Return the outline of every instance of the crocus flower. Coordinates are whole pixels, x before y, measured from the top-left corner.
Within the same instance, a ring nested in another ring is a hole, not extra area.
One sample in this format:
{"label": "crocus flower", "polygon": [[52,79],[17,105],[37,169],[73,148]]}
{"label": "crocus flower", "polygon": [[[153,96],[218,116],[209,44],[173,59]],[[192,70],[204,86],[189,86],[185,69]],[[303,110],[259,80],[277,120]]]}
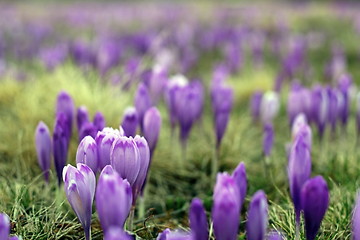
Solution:
{"label": "crocus flower", "polygon": [[307,240],[314,240],[317,234],[321,224],[321,222],[328,208],[329,204],[329,192],[327,184],[325,180],[320,176],[318,176],[308,180],[304,185],[301,192],[301,201],[302,207],[304,214],[305,223],[306,235]]}
{"label": "crocus flower", "polygon": [[266,157],[270,156],[273,145],[274,139],[274,132],[273,127],[271,123],[266,123],[264,127],[263,140],[263,152]]}
{"label": "crocus flower", "polygon": [[177,230],[173,231],[170,231],[170,229],[165,229],[162,233],[158,235],[157,240],[192,240],[196,239],[194,238],[188,233],[181,231]]}
{"label": "crocus flower", "polygon": [[343,125],[344,127],[347,123],[349,114],[349,97],[350,99],[349,92],[350,88],[352,84],[352,78],[351,76],[347,74],[344,74],[340,76],[338,80],[338,88],[340,91],[342,95],[342,98],[343,102],[341,105],[340,112],[339,110],[339,115],[341,122]]}
{"label": "crocus flower", "polygon": [[218,87],[214,87],[211,94],[212,100],[212,106],[214,117],[215,128],[216,138],[216,145],[218,149],[219,147],[222,139],[226,130],[230,115],[233,105],[233,90],[229,87],[227,87],[220,85]]}
{"label": "crocus flower", "polygon": [[52,143],[50,134],[49,130],[47,126],[44,122],[41,121],[37,126],[35,134],[35,137],[36,149],[38,160],[39,165],[44,174],[45,181],[48,182],[49,180],[49,173],[51,162],[52,147]]}
{"label": "crocus flower", "polygon": [[118,137],[113,143],[110,153],[110,163],[114,170],[116,170],[123,179],[127,179],[131,186],[133,186],[138,176],[140,169],[140,156],[139,151],[132,137],[128,138],[129,137]]}
{"label": "crocus flower", "polygon": [[336,129],[336,123],[338,119],[338,115],[340,107],[339,97],[338,97],[340,93],[337,89],[333,89],[333,88],[328,87],[326,88],[328,100],[328,111],[327,109],[328,117],[328,121],[331,127],[332,132],[335,133]]}
{"label": "crocus flower", "polygon": [[251,114],[253,118],[254,121],[258,121],[260,117],[260,108],[263,95],[263,94],[261,91],[257,91],[252,95],[251,100],[250,106],[251,110]]}
{"label": "crocus flower", "polygon": [[268,224],[268,208],[267,199],[265,193],[261,190],[260,190],[256,192],[252,198],[248,212],[248,219],[246,224],[247,234],[247,239],[250,240],[264,240],[265,238],[266,233]]}
{"label": "crocus flower", "polygon": [[58,95],[57,97],[56,110],[56,116],[57,116],[61,113],[63,113],[67,119],[68,122],[66,131],[68,131],[66,133],[69,137],[70,138],[72,131],[72,126],[75,113],[75,107],[73,101],[73,100],[70,95],[66,92],[65,91],[61,91]]}
{"label": "crocus flower", "polygon": [[272,91],[269,91],[265,93],[262,98],[260,109],[261,115],[260,113],[261,119],[263,124],[270,123],[272,122],[275,117],[278,113],[280,106],[279,98],[278,94]]}
{"label": "crocus flower", "polygon": [[129,214],[131,208],[132,198],[132,191],[130,185],[127,180],[122,179],[118,173],[108,164],[102,171],[100,175],[97,187],[96,194],[96,207],[101,225],[105,233],[112,227],[116,227],[123,228],[125,222]]}
{"label": "crocus flower", "polygon": [[152,155],[157,144],[158,138],[160,133],[161,125],[162,122],[160,113],[156,107],[151,107],[151,108],[147,110],[144,116],[143,123],[143,130],[144,136],[148,143],[150,149],[150,153],[152,157]]}
{"label": "crocus flower", "polygon": [[83,139],[80,143],[77,150],[76,157],[76,163],[82,163],[90,167],[93,171],[96,175],[96,173],[98,169],[98,150],[97,145],[94,139],[90,136],[87,136],[83,138]]}
{"label": "crocus flower", "polygon": [[84,106],[82,106],[77,109],[77,123],[78,131],[79,133],[84,123],[89,122],[89,118],[87,108]]}
{"label": "crocus flower", "polygon": [[301,190],[304,183],[309,179],[311,172],[311,160],[310,151],[307,145],[303,135],[298,135],[294,143],[291,148],[290,153],[288,165],[288,174],[290,189],[290,191],[294,206],[296,219],[296,223],[299,224],[300,220],[301,202]]}
{"label": "crocus flower", "polygon": [[92,207],[95,191],[96,180],[93,171],[89,167],[84,164],[79,163],[76,168],[68,164],[63,170],[64,189],[68,200],[72,208],[76,214],[80,221],[84,229],[85,233],[85,239],[89,240],[90,239]]}
{"label": "crocus flower", "polygon": [[161,96],[162,96],[165,85],[168,78],[167,73],[167,69],[159,64],[157,64],[153,67],[152,71],[151,78],[150,76],[148,87],[149,85],[149,92],[153,103],[156,104]]}
{"label": "crocus flower", "polygon": [[354,207],[352,219],[352,234],[353,240],[359,240],[360,238],[360,195],[358,192],[356,202]]}
{"label": "crocus flower", "polygon": [[10,221],[8,216],[4,213],[0,213],[0,239],[3,240],[7,240],[10,233]]}
{"label": "crocus flower", "polygon": [[302,135],[304,138],[305,143],[309,150],[311,150],[312,146],[312,132],[310,127],[307,123],[307,121],[305,115],[301,114],[295,118],[295,120],[292,129],[292,140],[295,141],[298,135]]}
{"label": "crocus flower", "polygon": [[217,240],[236,240],[238,231],[239,221],[239,213],[241,208],[240,204],[239,193],[235,180],[226,173],[218,173],[216,183],[214,190],[213,200],[212,217],[214,229],[215,236]]}
{"label": "crocus flower", "polygon": [[57,117],[54,128],[53,137],[53,150],[55,167],[58,179],[59,186],[61,184],[62,180],[62,173],[63,169],[65,166],[67,161],[68,147],[68,138],[66,134],[67,131],[66,124],[67,123],[65,115],[61,112]]}
{"label": "crocus flower", "polygon": [[141,131],[143,131],[144,118],[145,114],[147,111],[152,105],[151,98],[148,90],[146,86],[142,83],[140,83],[137,90],[134,101],[134,103],[136,110],[137,111],[140,124]]}
{"label": "crocus flower", "polygon": [[133,206],[135,203],[136,199],[139,194],[143,189],[146,183],[147,176],[149,171],[150,163],[150,150],[147,142],[145,138],[137,135],[136,137],[135,135],[134,141],[138,150],[139,153],[140,167],[139,173],[133,185]]}
{"label": "crocus flower", "polygon": [[128,234],[121,228],[117,227],[113,227],[109,229],[108,229],[106,233],[105,232],[104,240],[133,240],[133,237],[132,237]]}
{"label": "crocus flower", "polygon": [[82,127],[79,133],[79,141],[80,143],[82,139],[87,136],[91,136],[91,137],[95,138],[98,131],[96,126],[91,122],[85,122],[82,126]]}
{"label": "crocus flower", "polygon": [[105,166],[110,164],[110,154],[112,145],[114,141],[122,135],[119,130],[110,128],[104,128],[103,130],[98,132],[95,141],[97,145],[98,149],[98,155],[99,153],[98,162],[99,170],[101,171]]}
{"label": "crocus flower", "polygon": [[[96,112],[95,116],[94,117],[93,123],[95,127],[96,131],[100,131],[105,127],[106,123],[105,119],[102,113],[100,112]],[[95,137],[94,135],[93,137]]]}
{"label": "crocus flower", "polygon": [[327,95],[326,90],[319,86],[316,86],[313,90],[312,96],[313,112],[313,118],[312,118],[315,122],[318,128],[320,139],[323,135],[325,130],[326,124],[328,117],[328,99]]}
{"label": "crocus flower", "polygon": [[208,225],[208,223],[205,211],[203,204],[201,200],[197,198],[194,198],[191,203],[190,209],[189,210],[189,214],[190,226],[193,239],[200,240],[208,240],[209,236]]}
{"label": "crocus flower", "polygon": [[136,132],[139,122],[138,115],[136,109],[133,107],[129,107],[125,109],[122,122],[121,125],[123,128],[125,132],[125,135],[128,137],[132,136],[133,138],[136,134]]}
{"label": "crocus flower", "polygon": [[239,192],[240,206],[242,206],[244,202],[247,192],[247,177],[245,165],[242,161],[241,164],[240,162],[234,171],[233,170],[232,176],[234,179],[237,185]]}
{"label": "crocus flower", "polygon": [[303,94],[302,87],[297,83],[293,83],[293,85],[291,88],[288,98],[287,106],[287,110],[289,121],[290,126],[292,126],[295,119],[297,115],[304,112],[303,101],[304,98],[302,92]]}
{"label": "crocus flower", "polygon": [[282,240],[284,239],[282,234],[277,231],[271,231],[268,235],[267,240]]}
{"label": "crocus flower", "polygon": [[167,236],[171,233],[171,230],[168,228],[166,228],[163,232],[158,235],[157,240],[167,240]]}

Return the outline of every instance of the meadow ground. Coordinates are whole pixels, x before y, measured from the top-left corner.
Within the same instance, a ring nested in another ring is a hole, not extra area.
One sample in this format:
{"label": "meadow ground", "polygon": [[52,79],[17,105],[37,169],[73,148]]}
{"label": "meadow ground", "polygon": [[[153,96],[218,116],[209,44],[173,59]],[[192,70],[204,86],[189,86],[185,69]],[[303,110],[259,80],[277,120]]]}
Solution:
{"label": "meadow ground", "polygon": [[[12,222],[12,232],[26,239],[84,239],[82,228],[66,199],[63,188],[57,188],[55,172],[51,171],[51,180],[49,186],[44,183],[36,158],[34,142],[34,133],[37,123],[42,120],[52,128],[55,114],[54,109],[57,93],[61,90],[67,90],[74,99],[76,106],[86,105],[91,116],[98,110],[104,114],[108,126],[118,127],[125,107],[132,105],[135,88],[125,92],[108,84],[103,84],[95,73],[85,73],[69,61],[50,73],[37,64],[29,66],[30,78],[25,81],[18,81],[9,76],[0,80],[0,211],[8,214]],[[289,239],[294,239],[294,218],[286,171],[287,161],[285,144],[291,140],[286,113],[286,90],[283,91],[281,112],[274,121],[275,135],[275,145],[267,166],[265,166],[262,151],[262,127],[251,120],[249,108],[249,98],[252,92],[257,89],[267,90],[272,88],[278,64],[271,61],[269,56],[262,68],[254,69],[247,60],[242,72],[230,78],[229,83],[235,90],[235,103],[226,134],[221,147],[219,158],[220,170],[231,172],[241,160],[246,164],[249,185],[248,194],[243,209],[247,209],[250,196],[259,189],[264,189],[269,201],[269,228],[283,231]],[[204,58],[203,63],[195,72],[203,79],[207,89],[204,113],[201,124],[195,125],[190,137],[185,161],[183,162],[178,137],[171,138],[167,112],[163,101],[159,106],[163,120],[160,138],[153,159],[145,202],[147,211],[146,218],[142,219],[135,217],[136,226],[134,233],[145,239],[155,238],[159,232],[166,228],[188,228],[187,211],[191,199],[196,196],[203,200],[208,214],[210,214],[214,181],[210,178],[211,169],[210,164],[214,154],[214,138],[212,116],[208,91],[211,75],[210,63]],[[350,239],[350,226],[351,214],[359,182],[359,160],[360,155],[355,124],[355,107],[352,103],[350,120],[346,130],[338,128],[335,137],[326,132],[324,141],[320,142],[314,127],[312,159],[312,175],[322,175],[326,180],[330,189],[330,207],[323,221],[318,239]],[[315,28],[325,28],[330,37],[335,35],[343,44],[348,61],[348,69],[357,84],[360,78],[358,37],[352,37],[349,23],[336,21],[327,11],[319,9],[320,14],[309,15],[305,18],[294,20],[299,32]],[[314,70],[314,82],[323,81],[321,77],[325,60],[329,58],[328,45],[309,56]],[[95,212],[93,216],[92,233],[93,239],[102,239],[102,232]],[[70,147],[68,162],[74,164],[77,145],[77,138],[73,137]],[[239,239],[245,239],[244,232],[246,216],[244,210],[241,219],[242,233]]]}

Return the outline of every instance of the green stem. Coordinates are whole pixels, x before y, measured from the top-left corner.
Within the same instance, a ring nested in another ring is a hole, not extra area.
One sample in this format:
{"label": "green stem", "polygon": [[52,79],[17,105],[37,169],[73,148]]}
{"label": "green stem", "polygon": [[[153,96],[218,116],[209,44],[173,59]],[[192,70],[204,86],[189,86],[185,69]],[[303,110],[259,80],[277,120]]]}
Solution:
{"label": "green stem", "polygon": [[140,196],[139,203],[139,212],[138,210],[139,215],[138,215],[140,219],[144,218],[145,214],[145,197],[146,191],[145,191],[143,196]]}
{"label": "green stem", "polygon": [[130,211],[128,222],[128,229],[131,233],[133,230],[134,215],[135,213],[135,206],[132,206],[131,210]]}
{"label": "green stem", "polygon": [[214,151],[214,155],[212,159],[212,170],[211,179],[214,181],[216,181],[216,176],[218,172],[218,160],[219,152],[220,148],[218,147],[216,147]]}

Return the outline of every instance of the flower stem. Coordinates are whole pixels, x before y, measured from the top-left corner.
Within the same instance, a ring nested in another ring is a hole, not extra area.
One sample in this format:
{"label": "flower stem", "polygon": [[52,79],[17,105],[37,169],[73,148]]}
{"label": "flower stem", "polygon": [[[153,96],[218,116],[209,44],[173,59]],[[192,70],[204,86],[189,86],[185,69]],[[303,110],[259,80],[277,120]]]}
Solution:
{"label": "flower stem", "polygon": [[131,233],[133,230],[133,226],[134,216],[135,210],[135,206],[132,206],[131,210],[130,211],[128,223],[128,229]]}
{"label": "flower stem", "polygon": [[217,146],[214,151],[214,155],[212,159],[212,171],[211,178],[214,182],[216,180],[216,176],[218,171],[218,163],[219,149],[221,149]]}

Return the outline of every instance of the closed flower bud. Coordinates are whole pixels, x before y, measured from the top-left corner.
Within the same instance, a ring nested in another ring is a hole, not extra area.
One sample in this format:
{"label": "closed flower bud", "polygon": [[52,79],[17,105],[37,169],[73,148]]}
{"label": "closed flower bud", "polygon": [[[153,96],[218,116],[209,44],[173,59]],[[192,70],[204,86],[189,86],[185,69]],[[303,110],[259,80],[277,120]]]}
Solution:
{"label": "closed flower bud", "polygon": [[41,121],[37,126],[35,134],[35,137],[36,149],[38,160],[39,165],[44,174],[44,177],[47,183],[49,180],[49,173],[51,162],[52,147],[52,143],[50,133],[48,128],[46,124]]}
{"label": "closed flower bud", "polygon": [[280,103],[278,94],[274,92],[270,91],[268,92],[266,92],[263,96],[261,103],[260,112],[261,110],[261,119],[263,124],[270,123],[271,123],[278,113],[280,107]]}
{"label": "closed flower bud", "polygon": [[99,157],[98,158],[98,165],[100,172],[105,166],[110,164],[110,153],[113,142],[122,135],[119,130],[115,130],[111,128],[104,128],[103,130],[98,132],[96,137],[95,139],[96,145],[97,143]]}
{"label": "closed flower bud", "polygon": [[71,96],[65,91],[61,91],[58,95],[57,97],[56,110],[56,116],[57,116],[61,113],[63,113],[65,116],[68,122],[66,133],[69,137],[70,138],[72,132],[72,128],[75,112],[75,108],[73,100]]}
{"label": "closed flower bud", "polygon": [[232,176],[234,179],[238,188],[239,192],[240,206],[242,206],[245,200],[245,198],[247,194],[247,177],[245,165],[243,162],[240,162],[232,174]]}
{"label": "closed flower bud", "polygon": [[10,233],[10,221],[8,216],[4,213],[0,213],[0,239],[3,240],[7,240]]}
{"label": "closed flower bud", "polygon": [[328,97],[326,91],[326,90],[319,86],[318,86],[313,89],[312,95],[313,113],[312,118],[316,124],[317,125],[320,138],[323,136],[328,118],[328,103],[329,105]]}
{"label": "closed flower bud", "polygon": [[157,144],[158,138],[160,133],[161,125],[162,122],[160,113],[156,107],[151,107],[145,114],[143,121],[143,130],[144,136],[148,143],[150,150],[151,156]]}
{"label": "closed flower bud", "polygon": [[273,148],[274,138],[274,132],[272,124],[265,124],[264,128],[263,139],[263,152],[266,157],[270,156],[272,148]]}
{"label": "closed flower bud", "polygon": [[248,219],[246,224],[247,234],[247,239],[250,240],[265,240],[266,230],[267,232],[268,220],[268,208],[267,199],[265,193],[261,190],[255,193],[251,200],[250,205],[248,212]]}
{"label": "closed flower bud", "polygon": [[215,184],[213,199],[212,217],[215,236],[217,240],[236,240],[238,231],[239,221],[240,218],[239,213],[241,208],[240,203],[238,187],[236,185],[234,179],[225,173],[219,173],[217,176],[216,186]]}
{"label": "closed flower bud", "polygon": [[84,123],[89,122],[89,118],[87,108],[84,106],[82,106],[77,109],[77,115],[76,120],[77,118],[77,125],[78,131],[79,133]]}
{"label": "closed flower bud", "polygon": [[189,214],[190,226],[192,234],[193,239],[200,240],[208,240],[209,236],[208,225],[208,223],[205,211],[203,204],[201,200],[197,198],[194,198],[191,203],[191,205],[189,210]]}
{"label": "closed flower bud", "polygon": [[105,127],[106,123],[105,119],[102,113],[100,112],[96,112],[96,113],[94,117],[93,123],[95,127],[96,131],[97,134],[97,131],[101,131]]}
{"label": "closed flower bud", "polygon": [[98,131],[97,132],[97,128],[93,123],[89,122],[85,122],[82,126],[82,127],[79,133],[79,141],[80,143],[82,139],[87,136],[91,136],[91,137],[95,138]]}
{"label": "closed flower bud", "polygon": [[72,208],[76,214],[80,221],[84,229],[85,233],[85,239],[90,240],[91,221],[92,207],[95,191],[96,180],[93,172],[87,165],[81,164],[77,164],[77,168],[70,165],[64,168],[63,173],[64,189],[68,200]]}
{"label": "closed flower bud", "polygon": [[251,114],[254,121],[258,121],[260,117],[260,111],[261,103],[263,95],[263,93],[259,91],[253,93],[251,100],[250,106],[251,110]]}
{"label": "closed flower bud", "polygon": [[360,195],[358,192],[357,196],[353,212],[352,221],[352,234],[353,240],[359,240],[360,238]]}
{"label": "closed flower bud", "polygon": [[126,107],[121,125],[124,130],[126,136],[128,137],[132,136],[133,138],[136,134],[137,129],[139,122],[138,115],[136,109],[133,107],[128,107],[127,109]]}
{"label": "closed flower bud", "polygon": [[143,121],[145,113],[146,113],[148,109],[152,106],[151,99],[149,92],[146,86],[142,83],[140,83],[137,90],[134,101],[134,105],[138,114],[140,126],[142,131],[143,131],[143,125],[144,121]]}
{"label": "closed flower bud", "polygon": [[118,173],[123,179],[127,179],[131,186],[133,186],[138,176],[140,169],[140,160],[139,151],[132,137],[129,138],[125,137],[118,137],[113,143],[110,154],[110,161],[111,165]]}
{"label": "closed flower bud", "polygon": [[301,199],[302,209],[304,213],[306,236],[307,240],[314,240],[317,234],[321,224],[321,222],[328,208],[329,204],[329,192],[327,184],[325,180],[321,176],[317,176],[307,181],[302,188],[301,195]]}
{"label": "closed flower bud", "polygon": [[123,228],[125,222],[129,214],[131,208],[132,198],[132,191],[130,185],[127,180],[123,180],[115,170],[108,164],[102,171],[100,175],[97,187],[96,194],[96,207],[98,214],[99,219],[103,230],[106,233],[110,228],[114,227]]}
{"label": "closed flower bud", "polygon": [[98,152],[97,145],[94,139],[90,136],[86,136],[80,143],[77,150],[76,159],[76,163],[82,163],[90,167],[93,171],[96,175],[96,173],[98,169]]}
{"label": "closed flower bud", "polygon": [[65,166],[67,161],[68,147],[69,143],[68,142],[68,138],[66,134],[66,119],[63,113],[60,113],[57,118],[55,123],[53,135],[53,150],[55,167],[58,179],[59,186],[61,184],[62,180],[62,173],[63,169]]}

